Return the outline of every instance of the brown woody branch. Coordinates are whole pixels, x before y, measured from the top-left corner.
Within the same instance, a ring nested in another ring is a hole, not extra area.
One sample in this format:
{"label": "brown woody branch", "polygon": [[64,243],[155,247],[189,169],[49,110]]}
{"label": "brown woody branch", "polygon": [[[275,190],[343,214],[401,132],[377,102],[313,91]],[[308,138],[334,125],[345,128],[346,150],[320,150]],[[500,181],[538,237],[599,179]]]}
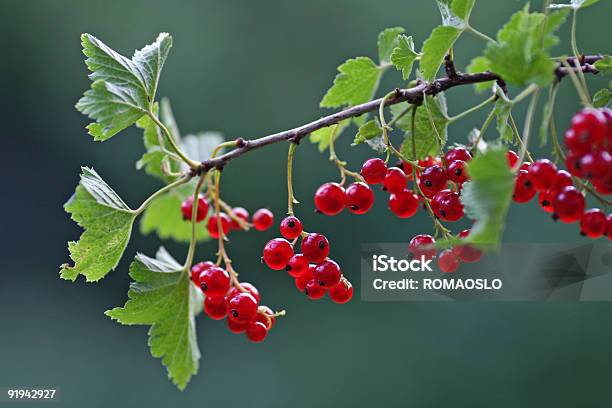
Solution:
{"label": "brown woody branch", "polygon": [[[348,118],[356,117],[379,108],[383,98],[378,98],[362,104],[354,106],[319,119],[296,128],[276,133],[256,139],[248,140],[241,138],[236,139],[236,148],[218,157],[206,160],[200,164],[197,173],[202,173],[214,168],[221,169],[230,161],[250,151],[272,144],[284,141],[299,143],[301,139],[316,130],[336,124]],[[437,79],[432,82],[417,81],[416,86],[406,89],[395,88],[395,95],[385,101],[386,106],[404,102],[417,105],[421,104],[424,95],[434,96],[448,89],[459,86],[493,81],[497,81],[502,89],[507,92],[505,83],[501,77],[494,73],[486,71],[472,74],[457,72],[451,58],[446,58],[445,63],[446,77]],[[582,56],[578,59],[581,71],[595,74],[599,72],[591,65],[603,57],[600,55]],[[558,81],[568,74],[568,69],[560,64],[554,73]],[[574,66],[576,58],[572,56],[566,60],[570,66]]]}

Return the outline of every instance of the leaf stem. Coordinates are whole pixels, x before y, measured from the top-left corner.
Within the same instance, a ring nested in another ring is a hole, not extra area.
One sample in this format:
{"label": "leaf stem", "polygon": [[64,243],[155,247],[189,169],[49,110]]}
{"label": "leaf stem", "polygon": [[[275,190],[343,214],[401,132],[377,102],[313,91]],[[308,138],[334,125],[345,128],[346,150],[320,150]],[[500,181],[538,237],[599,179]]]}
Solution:
{"label": "leaf stem", "polygon": [[496,40],[481,32],[477,30],[468,24],[467,26],[466,24],[465,30],[469,32],[479,38],[487,42],[497,43],[497,41]]}
{"label": "leaf stem", "polygon": [[565,59],[560,62],[567,70],[569,76],[582,102],[583,106],[587,107],[591,105],[590,99],[588,95],[588,91],[585,90],[582,85],[572,67],[568,63],[566,59]]}
{"label": "leaf stem", "polygon": [[519,159],[512,170],[515,172],[519,169],[522,164],[526,154],[528,147],[529,139],[531,131],[532,120],[534,115],[537,102],[539,95],[539,90],[535,90],[537,91],[532,95],[530,103],[525,117],[525,121],[522,139],[518,138],[522,141],[520,152],[519,155]]}
{"label": "leaf stem", "polygon": [[496,95],[492,95],[491,97],[485,100],[477,105],[470,108],[456,115],[449,118],[449,123],[452,123],[474,112],[476,112],[484,107],[488,104],[496,100]]}
{"label": "leaf stem", "polygon": [[574,7],[572,15],[571,34],[571,43],[572,51],[575,57],[579,58],[580,55],[578,50],[576,37],[577,15],[577,11],[579,11],[575,8]]}
{"label": "leaf stem", "polygon": [[288,215],[294,215],[293,206],[294,203],[299,203],[294,196],[292,179],[293,159],[295,151],[297,145],[291,141],[288,152],[287,167],[287,176],[288,198]]}
{"label": "leaf stem", "polygon": [[492,109],[486,118],[484,122],[479,131],[479,133],[477,138],[474,142],[473,147],[472,145],[471,152],[473,153],[475,152],[477,148],[479,143],[483,138],[484,134],[489,126],[492,122],[495,116],[495,109]]}
{"label": "leaf stem", "polygon": [[168,129],[151,110],[147,113],[153,121],[162,131],[168,142],[170,146],[181,159],[183,161],[192,169],[197,169],[199,164],[188,157],[179,147]]}
{"label": "leaf stem", "polygon": [[179,179],[167,185],[150,195],[134,212],[139,216],[148,206],[155,198],[173,189],[174,188],[187,182],[193,177],[187,174]]}
{"label": "leaf stem", "polygon": [[199,178],[195,188],[193,196],[194,200],[193,201],[191,221],[191,234],[188,252],[185,262],[184,267],[185,271],[189,271],[193,262],[195,252],[196,242],[196,230],[197,224],[196,220],[197,216],[197,210],[199,202],[199,193],[202,186],[206,178],[203,174]]}
{"label": "leaf stem", "polygon": [[340,160],[336,154],[335,150],[335,146],[334,137],[336,132],[339,125],[335,124],[336,125],[332,125],[332,129],[330,134],[330,138],[329,149],[330,153],[329,160],[331,161],[338,167],[341,177],[340,185],[344,185],[346,181],[346,177],[347,175],[352,177],[358,181],[363,181],[363,177],[358,173],[346,169],[346,162]]}

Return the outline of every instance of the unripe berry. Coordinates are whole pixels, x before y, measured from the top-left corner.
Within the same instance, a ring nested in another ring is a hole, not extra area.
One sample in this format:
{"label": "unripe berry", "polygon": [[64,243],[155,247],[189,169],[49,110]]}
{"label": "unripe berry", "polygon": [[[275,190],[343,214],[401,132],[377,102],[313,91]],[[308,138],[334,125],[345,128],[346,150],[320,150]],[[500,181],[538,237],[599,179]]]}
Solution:
{"label": "unripe berry", "polygon": [[331,300],[339,304],[344,304],[351,300],[353,293],[353,289],[352,285],[346,278],[342,277],[339,283],[330,289],[329,288],[328,294]]}
{"label": "unripe berry", "polygon": [[307,258],[302,254],[296,254],[291,257],[285,269],[286,269],[289,275],[295,278],[301,275],[307,271],[309,266],[309,262]]}
{"label": "unripe berry", "polygon": [[447,249],[442,251],[439,256],[437,260],[438,266],[442,272],[447,273],[451,273],[455,271],[458,267],[460,262],[458,258],[451,249]]}
{"label": "unripe berry", "polygon": [[268,332],[268,330],[263,322],[255,321],[251,321],[248,325],[246,330],[246,334],[248,339],[253,342],[262,342],[265,338]]}
{"label": "unripe berry", "polygon": [[[196,213],[196,222],[199,222],[205,219],[209,209],[209,205],[202,195],[199,195],[197,208]],[[181,212],[184,220],[189,221],[192,217],[194,199],[193,195],[187,198],[181,205]]]}
{"label": "unripe berry", "polygon": [[555,182],[557,174],[557,169],[554,163],[547,159],[540,159],[531,164],[528,171],[528,178],[531,184],[536,191],[545,191],[551,188]]}
{"label": "unripe berry", "polygon": [[601,236],[606,233],[607,229],[607,223],[606,214],[602,210],[598,209],[590,209],[585,212],[582,216],[580,222],[580,229],[582,234],[591,238],[597,238]]}
{"label": "unripe berry", "polygon": [[304,292],[310,299],[315,300],[322,298],[326,292],[326,288],[320,285],[316,279],[312,279],[307,282]]}
{"label": "unripe berry", "polygon": [[449,164],[446,172],[448,179],[456,183],[463,183],[469,179],[466,172],[466,162],[459,160],[455,160]]}
{"label": "unripe berry", "polygon": [[258,302],[250,293],[239,293],[228,300],[228,318],[237,322],[246,323],[250,321],[255,315],[257,311]]}
{"label": "unripe berry", "polygon": [[204,300],[203,309],[207,316],[214,320],[220,320],[226,317],[227,313],[227,300],[225,296],[215,296],[217,297],[207,295]]}
{"label": "unripe berry", "polygon": [[297,238],[301,233],[303,229],[302,223],[297,217],[293,216],[287,216],[281,221],[280,226],[280,232],[283,237],[290,240]]}
{"label": "unripe berry", "polygon": [[314,199],[315,206],[318,212],[327,215],[335,215],[340,213],[344,208],[346,204],[346,196],[344,188],[337,183],[325,183],[318,188],[315,194]]}
{"label": "unripe berry", "polygon": [[524,203],[529,201],[535,196],[536,192],[528,176],[528,170],[519,170],[516,179],[512,198],[516,202],[520,203]]}
{"label": "unripe berry", "polygon": [[431,235],[425,234],[419,234],[412,238],[408,246],[408,250],[413,256],[416,260],[422,256],[427,260],[431,259],[435,256],[436,252],[435,245],[435,239]]}
{"label": "unripe berry", "polygon": [[264,231],[272,226],[274,220],[273,213],[269,210],[265,208],[261,208],[254,213],[252,220],[255,229],[259,231]]}
{"label": "unripe berry", "polygon": [[301,252],[310,262],[314,263],[318,263],[324,260],[328,256],[329,252],[329,243],[327,239],[324,235],[317,233],[311,233],[304,237],[301,243]]}
{"label": "unripe berry", "polygon": [[445,157],[445,162],[447,165],[453,162],[453,161],[460,160],[465,162],[470,161],[472,157],[470,153],[466,148],[462,147],[454,147],[446,152]]}
{"label": "unripe berry", "polygon": [[387,172],[383,181],[383,187],[391,193],[395,193],[401,191],[406,188],[407,182],[407,177],[403,170],[397,167],[392,167],[387,170]]}
{"label": "unripe berry", "polygon": [[[207,229],[210,237],[215,239],[219,237],[218,218],[216,214],[213,214],[209,219],[207,223]],[[231,219],[228,215],[224,213],[220,213],[219,216],[221,223],[222,230],[224,235],[228,234],[230,230]]]}
{"label": "unripe berry", "polygon": [[566,223],[572,223],[580,220],[585,208],[585,199],[581,192],[572,186],[568,186],[560,191],[553,200],[553,208],[554,210],[553,219],[558,219]]}
{"label": "unripe berry", "polygon": [[290,259],[294,254],[293,248],[289,242],[282,238],[276,238],[269,241],[265,246],[263,252],[263,258],[268,267],[274,270],[281,270],[286,267]]}
{"label": "unripe berry", "polygon": [[356,182],[349,185],[346,190],[346,205],[349,210],[350,211],[356,214],[364,214],[372,207],[374,200],[374,196],[372,191],[369,186],[364,183]]}
{"label": "unripe berry", "polygon": [[[250,221],[249,220],[249,214],[247,210],[245,208],[241,207],[236,207],[232,209],[234,216],[246,222]],[[240,230],[241,228],[238,222],[232,218],[230,224],[230,229],[233,230]]]}
{"label": "unripe berry", "polygon": [[390,209],[394,214],[400,218],[408,218],[413,216],[416,212],[418,208],[419,202],[418,198],[411,190],[405,189],[390,196],[388,204]]}
{"label": "unripe berry", "polygon": [[433,165],[424,169],[421,175],[419,182],[419,186],[421,190],[426,197],[431,198],[438,192],[446,188],[447,186],[447,180],[446,173],[442,167],[437,165]]}
{"label": "unripe berry", "polygon": [[314,272],[314,279],[317,280],[320,286],[328,288],[335,286],[340,280],[342,274],[339,266],[334,260],[327,259],[322,262],[316,265]]}
{"label": "unripe berry", "polygon": [[385,163],[382,159],[378,158],[373,158],[366,160],[363,165],[360,174],[364,179],[366,183],[371,184],[378,184],[382,183],[385,177],[387,171],[387,167]]}
{"label": "unripe berry", "polygon": [[218,266],[214,266],[204,270],[199,277],[200,288],[205,295],[214,297],[226,295],[230,288],[230,277],[228,272]]}

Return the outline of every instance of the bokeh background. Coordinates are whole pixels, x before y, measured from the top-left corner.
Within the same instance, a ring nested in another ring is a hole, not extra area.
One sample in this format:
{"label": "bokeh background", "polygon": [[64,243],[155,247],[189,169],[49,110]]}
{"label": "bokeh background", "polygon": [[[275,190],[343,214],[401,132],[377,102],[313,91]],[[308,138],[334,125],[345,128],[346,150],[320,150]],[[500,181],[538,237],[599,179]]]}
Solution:
{"label": "bokeh background", "polygon": [[[3,41],[0,68],[0,105],[2,152],[2,274],[0,278],[0,386],[61,388],[61,406],[263,406],[267,407],[428,406],[514,407],[519,406],[609,406],[610,398],[609,376],[612,371],[612,303],[367,303],[359,301],[359,245],[365,242],[407,242],[414,234],[431,231],[425,215],[401,221],[389,214],[382,192],[369,216],[342,215],[327,219],[312,213],[312,193],[320,183],[337,178],[336,169],[308,142],[299,147],[295,167],[296,195],[305,203],[298,210],[308,229],[325,231],[332,243],[332,253],[357,287],[354,301],[342,307],[325,300],[313,303],[297,292],[287,274],[268,270],[259,264],[260,250],[275,231],[234,234],[229,250],[243,278],[258,285],[267,304],[288,310],[264,344],[250,344],[245,337],[230,334],[223,323],[197,318],[197,331],[202,355],[200,372],[181,393],[167,380],[165,369],[148,353],[146,327],[122,327],[103,315],[104,310],[125,303],[128,285],[127,266],[137,250],[152,255],[161,243],[156,237],[135,234],[119,267],[98,284],[72,283],[58,279],[58,266],[69,259],[65,243],[81,233],[61,207],[77,185],[80,165],[91,165],[133,207],[160,185],[133,167],[143,150],[140,133],[133,128],[104,143],[94,143],[83,128],[88,122],[72,106],[89,84],[78,35],[89,31],[125,55],[153,40],[160,30],[172,33],[175,44],[163,71],[159,95],[170,97],[182,131],[220,130],[230,137],[257,137],[304,123],[323,114],[317,103],[334,78],[336,66],[348,58],[361,55],[376,56],[376,35],[387,26],[404,26],[419,46],[440,19],[434,1],[378,0],[247,1],[131,1],[3,0],[0,5],[0,31]],[[256,151],[232,163],[223,175],[226,201],[252,209],[268,205],[279,217],[285,210],[285,145]],[[533,204],[512,207],[505,239],[511,242],[582,242],[575,226],[555,224]],[[612,2],[605,0],[579,14],[579,45],[584,52],[610,51]],[[492,35],[524,1],[479,1],[471,20],[479,30]],[[579,103],[569,81],[563,82],[556,114],[560,129],[565,127]],[[337,142],[338,154],[356,168],[370,154],[366,146],[350,149],[351,130]],[[467,87],[447,92],[451,115],[483,99]],[[458,42],[457,61],[461,68],[484,47],[481,40],[466,34]],[[484,112],[450,127],[451,141],[464,140],[469,130],[483,123]],[[558,56],[569,51],[569,24],[560,33],[562,41],[555,51]],[[170,242],[162,242],[177,258],[183,259],[187,248]],[[210,243],[198,247],[197,259],[211,257],[216,247]],[[391,89],[401,82],[394,72],[380,89]],[[589,78],[594,90],[606,83],[604,79]]]}

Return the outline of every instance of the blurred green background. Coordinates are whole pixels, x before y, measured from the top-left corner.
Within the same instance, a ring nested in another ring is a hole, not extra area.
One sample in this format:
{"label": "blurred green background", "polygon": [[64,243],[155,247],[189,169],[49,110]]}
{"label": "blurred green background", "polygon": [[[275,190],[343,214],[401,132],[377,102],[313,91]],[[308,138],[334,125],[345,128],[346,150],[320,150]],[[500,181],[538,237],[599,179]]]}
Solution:
{"label": "blurred green background", "polygon": [[[118,269],[98,284],[71,283],[58,278],[58,266],[69,259],[65,243],[81,233],[61,208],[78,183],[79,165],[91,165],[133,207],[158,187],[158,183],[133,167],[143,150],[140,133],[133,128],[104,143],[94,143],[83,128],[88,122],[72,106],[89,84],[78,35],[89,31],[125,55],[153,40],[159,31],[171,32],[175,43],[163,72],[159,96],[170,96],[182,131],[220,130],[230,137],[257,137],[302,124],[323,114],[317,103],[334,78],[336,66],[348,58],[361,55],[376,56],[376,34],[388,26],[404,26],[419,46],[440,19],[434,1],[366,0],[258,1],[130,1],[4,0],[0,6],[0,31],[3,41],[0,77],[4,184],[2,206],[3,273],[0,279],[0,386],[61,388],[61,406],[263,406],[267,407],[406,406],[465,406],[476,407],[565,406],[610,406],[609,374],[612,370],[611,303],[364,303],[359,300],[359,245],[364,242],[406,242],[414,235],[432,229],[423,213],[410,220],[397,221],[387,210],[382,192],[369,216],[341,215],[330,219],[313,214],[312,195],[319,183],[337,178],[336,169],[307,142],[297,152],[295,167],[296,196],[304,203],[298,210],[309,231],[325,231],[332,243],[332,255],[357,287],[354,301],[342,307],[325,300],[313,302],[298,293],[288,275],[268,270],[259,264],[261,248],[276,231],[233,234],[229,250],[242,278],[258,285],[268,305],[288,310],[264,344],[250,344],[245,337],[230,334],[223,323],[197,318],[198,338],[203,356],[199,373],[182,394],[169,382],[159,360],[151,357],[146,342],[147,327],[122,327],[103,315],[104,310],[125,303],[129,280],[126,267],[137,250],[152,255],[160,244],[158,238],[135,234]],[[228,202],[254,209],[267,205],[280,217],[286,204],[285,163],[286,145],[277,145],[248,155],[230,164],[223,176],[223,189]],[[554,223],[533,204],[512,207],[505,240],[517,242],[581,241],[576,227]],[[579,16],[579,46],[587,53],[610,51],[610,21],[612,2],[604,0]],[[524,1],[479,1],[472,16],[473,25],[491,36]],[[564,129],[579,103],[569,81],[563,83],[557,110],[558,126]],[[337,153],[355,168],[369,155],[368,147],[349,149],[352,130],[338,140]],[[447,92],[451,115],[483,99],[467,87]],[[458,67],[464,67],[485,45],[466,33],[457,44]],[[452,141],[464,140],[468,130],[483,123],[484,112],[450,127]],[[569,52],[569,25],[565,25],[556,54]],[[198,247],[197,259],[211,257],[216,247],[209,243]],[[163,242],[178,259],[184,258],[186,247]],[[381,91],[400,84],[397,72],[382,84]],[[594,88],[606,83],[603,79],[589,78]]]}

